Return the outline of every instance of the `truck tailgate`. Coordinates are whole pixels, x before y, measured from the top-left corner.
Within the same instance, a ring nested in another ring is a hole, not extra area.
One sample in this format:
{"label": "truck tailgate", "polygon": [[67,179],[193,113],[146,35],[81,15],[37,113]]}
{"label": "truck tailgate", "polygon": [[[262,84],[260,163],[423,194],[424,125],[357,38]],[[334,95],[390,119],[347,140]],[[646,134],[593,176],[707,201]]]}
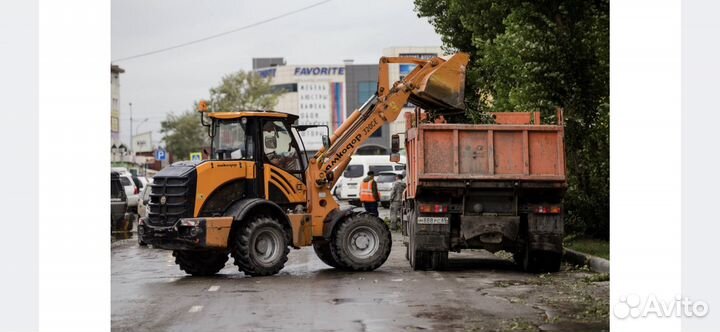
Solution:
{"label": "truck tailgate", "polygon": [[[423,180],[504,180],[565,182],[565,170],[563,130],[562,125],[479,125],[457,124],[423,124],[418,127],[408,129],[408,153],[409,185],[413,186]],[[409,193],[414,195],[414,189]]]}

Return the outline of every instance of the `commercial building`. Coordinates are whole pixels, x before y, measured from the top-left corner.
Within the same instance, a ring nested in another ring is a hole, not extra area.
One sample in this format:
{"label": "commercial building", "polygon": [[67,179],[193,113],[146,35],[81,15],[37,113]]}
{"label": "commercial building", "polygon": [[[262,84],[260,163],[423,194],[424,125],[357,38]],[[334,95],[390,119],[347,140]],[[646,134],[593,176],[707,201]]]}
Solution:
{"label": "commercial building", "polygon": [[125,70],[116,65],[111,65],[111,135],[112,143],[119,145],[120,143],[119,133],[120,131],[120,89],[119,74],[124,73]]}
{"label": "commercial building", "polygon": [[321,136],[329,131],[333,132],[345,119],[345,65],[285,65],[283,58],[262,58],[253,60],[253,65],[260,64],[270,64],[272,67],[252,68],[262,77],[270,78],[274,89],[283,92],[275,108],[276,111],[299,115],[298,125],[323,125],[329,127],[311,129],[301,133],[301,137],[307,151],[318,151],[322,146]]}
{"label": "commercial building", "polygon": [[[345,60],[343,64],[317,65],[288,65],[283,57],[274,58],[253,58],[253,70],[263,77],[270,78],[274,89],[283,92],[274,110],[299,115],[298,124],[307,124],[326,125],[331,133],[345,120],[347,116],[373,96],[377,92],[378,64],[354,64],[352,60]],[[390,147],[390,134],[404,131],[404,119],[402,114],[395,123],[383,125],[356,153],[361,154],[388,154]],[[440,47],[396,47],[383,50],[383,56],[415,56],[421,58],[429,58],[442,53]],[[322,147],[321,135],[327,133],[324,128],[316,128],[300,134],[308,152],[316,151]],[[389,73],[390,84],[408,74],[415,67],[411,65],[391,65]],[[408,104],[405,111],[411,111],[414,107]]]}

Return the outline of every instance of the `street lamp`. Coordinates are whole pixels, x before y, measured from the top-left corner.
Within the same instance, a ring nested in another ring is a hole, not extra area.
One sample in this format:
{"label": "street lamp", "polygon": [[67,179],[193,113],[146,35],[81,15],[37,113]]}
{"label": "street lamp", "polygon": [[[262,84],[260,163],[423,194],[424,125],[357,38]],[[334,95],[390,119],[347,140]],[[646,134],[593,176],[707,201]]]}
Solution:
{"label": "street lamp", "polygon": [[148,122],[149,118],[144,118],[137,126],[136,128],[135,126],[135,132],[138,132],[139,134],[139,129],[141,125],[147,122]]}

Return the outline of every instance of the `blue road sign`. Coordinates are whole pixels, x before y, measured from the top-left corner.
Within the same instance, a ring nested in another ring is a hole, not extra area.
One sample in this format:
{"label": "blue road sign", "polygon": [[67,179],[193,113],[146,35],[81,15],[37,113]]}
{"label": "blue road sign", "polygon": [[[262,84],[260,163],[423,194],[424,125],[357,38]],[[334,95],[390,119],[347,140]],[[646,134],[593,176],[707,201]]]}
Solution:
{"label": "blue road sign", "polygon": [[163,149],[159,149],[155,151],[155,159],[161,161],[162,161],[166,160],[167,154],[165,150]]}

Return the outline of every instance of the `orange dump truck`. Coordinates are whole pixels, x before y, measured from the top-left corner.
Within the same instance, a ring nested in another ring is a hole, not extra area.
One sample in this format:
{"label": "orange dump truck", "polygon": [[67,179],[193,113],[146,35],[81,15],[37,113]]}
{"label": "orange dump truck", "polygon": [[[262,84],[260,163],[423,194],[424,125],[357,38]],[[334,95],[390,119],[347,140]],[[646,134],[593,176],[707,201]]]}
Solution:
{"label": "orange dump truck", "polygon": [[565,159],[563,136],[562,112],[558,111],[556,124],[540,124],[540,113],[494,113],[495,124],[484,125],[452,124],[423,121],[426,115],[419,110],[406,116],[407,186],[404,208],[406,215],[403,229],[408,259],[414,269],[442,269],[447,264],[449,251],[459,251],[463,249],[485,249],[492,252],[503,250],[513,253],[516,262],[529,272],[558,271],[561,262],[563,229],[563,211],[562,200],[566,187]]}

